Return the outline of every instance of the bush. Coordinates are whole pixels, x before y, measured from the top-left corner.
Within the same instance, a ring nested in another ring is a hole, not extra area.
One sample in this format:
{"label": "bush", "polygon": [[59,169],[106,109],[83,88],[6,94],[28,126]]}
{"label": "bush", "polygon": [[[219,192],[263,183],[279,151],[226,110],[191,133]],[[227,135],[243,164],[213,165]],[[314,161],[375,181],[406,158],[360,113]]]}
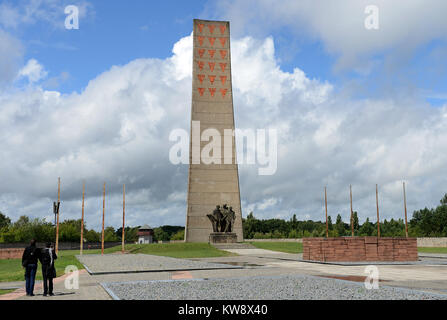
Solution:
{"label": "bush", "polygon": [[179,230],[178,232],[174,234],[171,238],[171,240],[184,240],[185,234],[185,230]]}

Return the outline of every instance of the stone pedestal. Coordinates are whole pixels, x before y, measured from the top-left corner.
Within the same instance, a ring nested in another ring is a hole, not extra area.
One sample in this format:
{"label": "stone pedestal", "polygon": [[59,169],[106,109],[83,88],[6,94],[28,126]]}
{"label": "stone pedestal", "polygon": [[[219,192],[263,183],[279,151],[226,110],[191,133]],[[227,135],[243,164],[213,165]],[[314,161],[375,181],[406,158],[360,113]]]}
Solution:
{"label": "stone pedestal", "polygon": [[236,243],[237,241],[237,234],[235,233],[231,233],[217,232],[215,233],[211,233],[209,237],[209,243],[213,244],[214,243]]}

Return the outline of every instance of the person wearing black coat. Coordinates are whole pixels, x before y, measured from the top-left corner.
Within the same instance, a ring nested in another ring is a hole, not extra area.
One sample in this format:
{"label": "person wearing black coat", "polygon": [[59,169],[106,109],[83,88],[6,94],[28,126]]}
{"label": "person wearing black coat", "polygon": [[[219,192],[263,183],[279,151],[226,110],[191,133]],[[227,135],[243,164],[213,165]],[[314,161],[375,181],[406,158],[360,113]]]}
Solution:
{"label": "person wearing black coat", "polygon": [[43,278],[44,290],[43,296],[47,296],[47,294],[50,296],[54,296],[53,289],[53,280],[56,276],[56,272],[54,264],[54,260],[56,260],[57,256],[51,243],[47,243],[46,248],[41,250],[40,259],[42,266],[42,274]]}
{"label": "person wearing black coat", "polygon": [[26,296],[34,296],[33,292],[34,290],[35,278],[37,270],[38,260],[40,256],[40,249],[36,247],[36,240],[32,239],[30,243],[30,246],[26,247],[22,256],[22,265],[25,269],[26,291]]}

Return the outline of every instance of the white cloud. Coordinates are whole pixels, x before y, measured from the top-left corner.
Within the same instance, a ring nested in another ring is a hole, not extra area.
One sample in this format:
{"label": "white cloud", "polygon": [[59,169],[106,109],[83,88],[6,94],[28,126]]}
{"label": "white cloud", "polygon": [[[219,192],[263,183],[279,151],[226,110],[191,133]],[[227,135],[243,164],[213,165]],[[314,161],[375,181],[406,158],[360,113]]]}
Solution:
{"label": "white cloud", "polygon": [[[83,92],[63,95],[55,91],[47,91],[35,84],[22,89],[0,94],[0,140],[2,147],[0,158],[0,181],[8,181],[0,186],[0,209],[15,220],[21,214],[51,217],[51,205],[57,194],[57,176],[62,178],[63,218],[79,218],[82,180],[87,184],[87,222],[90,227],[100,227],[102,182],[107,182],[106,224],[120,226],[122,184],[126,182],[128,223],[134,225],[184,224],[186,211],[187,166],[173,166],[169,161],[169,132],[177,128],[189,129],[191,90],[192,37],[188,36],[174,44],[173,55],[166,59],[137,59],[123,66],[115,66],[91,80]],[[292,72],[282,71],[277,61],[271,36],[261,40],[246,37],[232,41],[233,77],[236,124],[240,128],[277,128],[279,140],[278,170],[274,176],[257,176],[257,167],[240,167],[240,180],[244,216],[252,210],[257,217],[289,217],[295,212],[299,218],[323,219],[322,203],[323,187],[328,185],[329,213],[333,217],[340,212],[346,219],[349,211],[349,184],[353,184],[354,206],[361,219],[375,216],[375,183],[379,184],[382,217],[401,217],[402,207],[400,181],[406,179],[409,211],[436,204],[447,189],[447,153],[439,151],[447,148],[447,107],[435,109],[410,101],[368,99],[358,100],[338,95],[331,84],[308,78],[298,67]]]}
{"label": "white cloud", "polygon": [[[447,2],[440,0],[421,1],[417,0],[377,0],[373,2],[366,0],[323,1],[305,0],[283,0],[279,2],[272,0],[221,0],[207,12],[214,15],[218,12],[219,18],[232,20],[232,34],[270,34],[271,30],[287,27],[294,33],[300,37],[310,38],[322,41],[327,51],[338,56],[337,69],[354,68],[360,73],[368,73],[375,63],[374,54],[386,52],[389,58],[396,64],[402,61],[411,52],[420,45],[424,45],[435,39],[447,40],[447,20],[444,15],[447,10]],[[365,8],[373,3],[379,10],[379,30],[367,30],[364,25],[366,17]]]}
{"label": "white cloud", "polygon": [[47,76],[48,73],[44,70],[44,68],[38,61],[34,59],[30,59],[24,67],[20,70],[18,74],[18,78],[27,78],[30,83],[34,83],[39,81],[43,79]]}

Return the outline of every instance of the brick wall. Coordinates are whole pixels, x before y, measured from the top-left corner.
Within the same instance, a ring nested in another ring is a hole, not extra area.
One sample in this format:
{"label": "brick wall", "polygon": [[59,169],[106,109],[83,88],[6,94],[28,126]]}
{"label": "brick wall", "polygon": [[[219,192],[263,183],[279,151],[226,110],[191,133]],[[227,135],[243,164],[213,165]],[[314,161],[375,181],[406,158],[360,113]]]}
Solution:
{"label": "brick wall", "polygon": [[9,259],[21,259],[24,251],[24,248],[7,248],[5,249],[0,249],[0,260]]}
{"label": "brick wall", "polygon": [[417,242],[417,238],[395,238],[359,237],[340,237],[336,238],[303,238],[303,259],[317,261],[408,261],[418,261]]}

